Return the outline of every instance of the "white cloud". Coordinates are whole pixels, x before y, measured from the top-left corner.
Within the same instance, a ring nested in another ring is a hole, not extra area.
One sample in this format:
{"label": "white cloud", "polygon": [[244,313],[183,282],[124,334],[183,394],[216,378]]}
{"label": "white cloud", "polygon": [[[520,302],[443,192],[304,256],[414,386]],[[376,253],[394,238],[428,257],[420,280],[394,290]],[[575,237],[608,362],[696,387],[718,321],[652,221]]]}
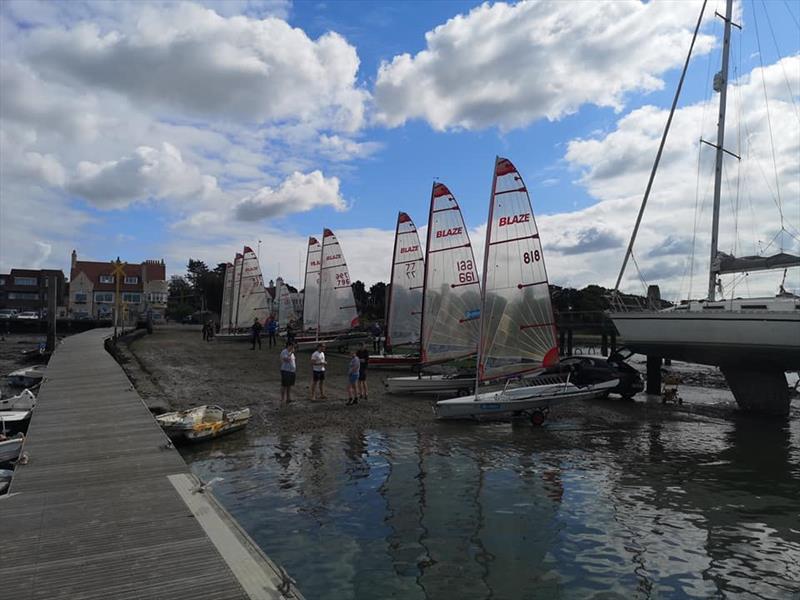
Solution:
{"label": "white cloud", "polygon": [[184,162],[178,149],[165,142],[160,149],[144,146],[137,148],[132,155],[100,164],[85,161],[78,164],[77,175],[67,186],[68,192],[83,197],[100,208],[122,208],[132,201],[152,198],[169,198],[204,197],[218,190],[214,177],[202,175],[197,168]]}
{"label": "white cloud", "polygon": [[348,138],[337,135],[330,135],[322,134],[319,138],[320,153],[331,161],[347,161],[357,158],[366,158],[381,148],[381,144],[377,142],[358,142]]}
{"label": "white cloud", "polygon": [[[456,16],[426,34],[426,48],[414,56],[401,54],[380,66],[374,92],[378,121],[394,127],[412,119],[423,119],[439,130],[454,128],[479,129],[496,125],[505,130],[523,126],[542,118],[554,120],[574,112],[585,103],[622,109],[627,92],[659,90],[664,84],[659,75],[683,63],[700,8],[694,2],[641,2],[630,0],[613,2],[583,2],[579,8],[568,2],[483,3],[466,14]],[[713,46],[713,38],[701,34],[696,42],[695,55],[703,54]]]}
{"label": "white cloud", "polygon": [[306,212],[318,207],[329,206],[338,211],[346,211],[347,205],[340,192],[340,180],[336,177],[327,177],[317,170],[307,174],[295,172],[285,179],[278,188],[263,187],[250,196],[240,201],[236,206],[236,215],[238,219],[250,221],[300,212]]}
{"label": "white cloud", "polygon": [[[775,164],[774,168],[762,83],[762,71],[759,67],[730,86],[726,148],[743,157],[741,163],[730,157],[725,157],[721,211],[719,250],[740,256],[776,252],[783,246],[787,251],[800,252],[800,119],[795,109],[800,95],[800,54],[766,67],[763,74],[769,100],[770,119],[774,133]],[[580,174],[579,181],[598,202],[582,210],[538,218],[552,280],[579,286],[591,281],[613,286],[640,204],[668,112],[648,105],[621,117],[612,131],[586,139],[576,139],[569,142],[565,158]],[[714,150],[706,146],[700,146],[699,211],[695,213],[699,138],[715,141],[717,95],[705,110],[701,103],[678,108],[633,253],[648,283],[660,283],[663,293],[673,298],[684,297],[691,290],[694,297],[705,295],[708,266]],[[731,289],[733,276],[723,278],[730,294],[775,293],[781,273],[738,277],[736,290]],[[622,287],[633,292],[643,291],[634,263],[629,264]],[[586,233],[594,231],[624,244],[586,247]],[[789,274],[787,287],[800,291],[800,268]],[[785,232],[779,235],[781,224],[775,179],[777,171]],[[691,247],[696,225],[694,277],[689,279]]]}
{"label": "white cloud", "polygon": [[142,5],[137,16],[106,32],[96,22],[84,21],[69,29],[43,28],[34,30],[24,48],[24,55],[37,70],[53,80],[112,91],[122,95],[133,102],[203,118],[212,117],[238,122],[262,122],[280,120],[316,121],[335,129],[353,131],[362,125],[367,92],[357,86],[358,57],[355,48],[333,31],[313,40],[303,31],[278,18],[223,17],[212,10],[188,3],[159,6]]}

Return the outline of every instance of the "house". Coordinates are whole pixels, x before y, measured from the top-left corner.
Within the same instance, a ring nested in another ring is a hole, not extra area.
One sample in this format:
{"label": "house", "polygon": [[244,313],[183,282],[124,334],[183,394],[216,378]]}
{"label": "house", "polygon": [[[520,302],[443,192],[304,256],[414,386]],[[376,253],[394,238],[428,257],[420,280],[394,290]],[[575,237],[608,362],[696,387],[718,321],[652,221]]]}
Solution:
{"label": "house", "polygon": [[26,269],[11,269],[8,274],[0,274],[0,309],[13,309],[19,312],[36,312],[41,316],[45,314],[48,306],[49,292],[49,279],[55,276],[57,299],[56,304],[59,309],[59,314],[63,312],[66,306],[65,297],[66,286],[64,273],[60,270],[44,269],[40,270]]}
{"label": "house", "polygon": [[[114,268],[111,262],[82,261],[77,259],[77,252],[73,250],[71,260],[68,312],[72,318],[112,318],[116,304],[117,282],[113,273]],[[147,260],[141,263],[129,263],[124,266],[124,279],[118,283],[124,319],[129,322],[145,318],[149,315],[156,321],[163,320],[167,305],[168,287],[164,260]]]}

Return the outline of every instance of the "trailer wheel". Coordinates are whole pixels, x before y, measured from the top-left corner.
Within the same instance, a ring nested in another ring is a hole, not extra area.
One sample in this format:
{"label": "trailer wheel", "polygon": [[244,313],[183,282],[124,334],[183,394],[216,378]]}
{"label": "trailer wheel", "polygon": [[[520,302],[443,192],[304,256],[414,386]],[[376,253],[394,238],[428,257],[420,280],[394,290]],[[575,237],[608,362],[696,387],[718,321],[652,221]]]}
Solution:
{"label": "trailer wheel", "polygon": [[531,412],[530,417],[531,423],[534,427],[538,427],[543,425],[546,419],[546,413],[543,411],[538,409]]}

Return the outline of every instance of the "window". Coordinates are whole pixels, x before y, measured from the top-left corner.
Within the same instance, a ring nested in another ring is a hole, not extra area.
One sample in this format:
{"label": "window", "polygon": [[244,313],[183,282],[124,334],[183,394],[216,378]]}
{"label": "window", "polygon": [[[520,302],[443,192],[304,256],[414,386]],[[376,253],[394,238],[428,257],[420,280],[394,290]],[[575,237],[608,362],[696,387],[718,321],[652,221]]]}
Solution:
{"label": "window", "polygon": [[100,283],[104,283],[108,284],[110,283],[114,283],[115,280],[113,275],[100,275],[99,279]]}
{"label": "window", "polygon": [[127,284],[138,284],[138,276],[126,276],[124,279],[124,283]]}
{"label": "window", "polygon": [[114,303],[114,292],[95,292],[94,297],[94,301],[98,303]]}
{"label": "window", "polygon": [[87,301],[87,294],[85,293],[76,293],[74,297],[74,302],[80,304],[86,303]]}
{"label": "window", "polygon": [[2,277],[0,277],[0,286],[5,285],[6,283],[6,279]]}
{"label": "window", "polygon": [[24,292],[8,292],[8,300],[38,300],[40,296],[36,293]]}
{"label": "window", "polygon": [[37,278],[33,277],[14,277],[14,281],[15,285],[24,286],[36,286],[38,283]]}
{"label": "window", "polygon": [[137,304],[141,303],[141,294],[137,293],[123,293],[122,298],[123,302]]}

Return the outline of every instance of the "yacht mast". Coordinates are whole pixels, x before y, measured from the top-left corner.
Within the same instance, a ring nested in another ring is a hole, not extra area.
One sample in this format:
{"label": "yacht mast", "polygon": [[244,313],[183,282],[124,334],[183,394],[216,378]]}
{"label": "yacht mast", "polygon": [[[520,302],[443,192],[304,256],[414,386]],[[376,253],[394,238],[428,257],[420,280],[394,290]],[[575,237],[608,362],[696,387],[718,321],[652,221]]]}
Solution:
{"label": "yacht mast", "polygon": [[721,71],[714,77],[714,89],[720,93],[718,125],[717,130],[715,174],[710,258],[708,292],[708,301],[714,301],[718,268],[717,262],[720,204],[721,186],[724,146],[725,119],[729,65],[730,42],[732,7],[733,0],[727,0],[724,21],[724,28]]}

